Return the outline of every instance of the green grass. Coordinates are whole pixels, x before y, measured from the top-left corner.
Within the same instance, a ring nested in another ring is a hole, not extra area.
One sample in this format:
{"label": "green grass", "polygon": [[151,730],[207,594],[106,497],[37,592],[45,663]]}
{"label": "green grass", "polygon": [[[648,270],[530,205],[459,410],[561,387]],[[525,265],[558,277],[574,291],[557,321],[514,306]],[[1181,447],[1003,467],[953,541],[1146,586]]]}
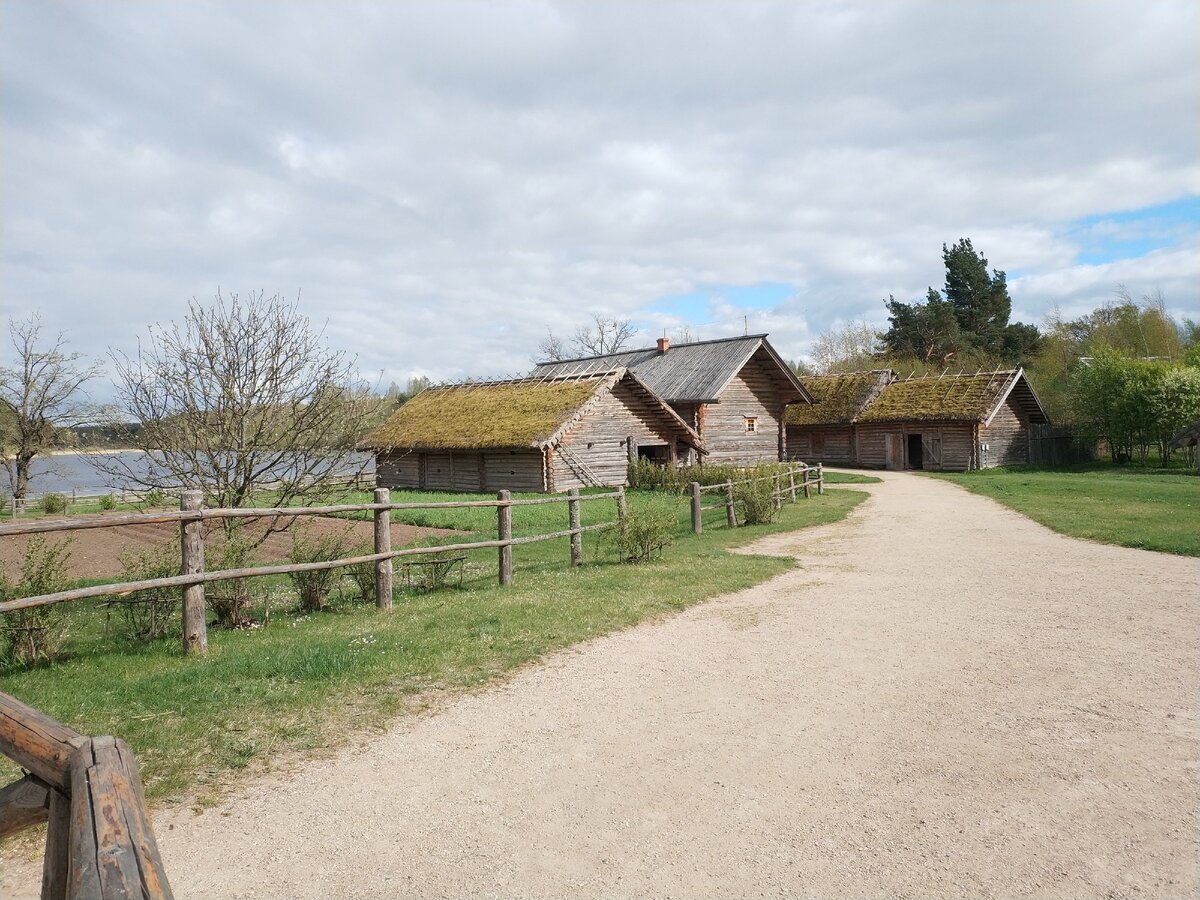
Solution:
{"label": "green grass", "polygon": [[1200,557],[1200,478],[1185,475],[1138,472],[1112,467],[1067,471],[991,469],[966,473],[940,473],[932,476],[962,485],[973,492],[988,496],[1060,533],[1101,542]]}
{"label": "green grass", "polygon": [[858,484],[881,483],[881,479],[875,476],[856,473],[844,472],[832,472],[825,469],[823,476],[827,485],[834,484]]}
{"label": "green grass", "polygon": [[[723,527],[723,509],[707,512],[702,536],[689,534],[687,504],[680,502],[676,541],[657,562],[623,566],[610,561],[597,534],[584,535],[585,566],[570,570],[567,539],[515,547],[514,587],[496,587],[496,551],[471,553],[463,587],[424,594],[398,593],[394,612],[384,614],[344,597],[329,612],[300,616],[283,580],[270,581],[273,599],[264,627],[249,631],[210,630],[210,655],[202,661],[182,658],[175,639],[138,647],[107,633],[96,606],[74,605],[71,656],[58,664],[0,674],[0,688],[87,734],[114,734],[127,740],[138,756],[150,798],[208,804],[237,771],[259,771],[292,754],[312,752],[384,726],[397,715],[435,705],[439,698],[479,687],[557,649],[759,583],[792,567],[791,559],[729,553],[726,549],[774,532],[838,521],[866,496],[860,492],[832,490],[820,497],[786,506],[778,522],[768,526],[731,530]],[[484,535],[492,531],[495,510],[460,510],[437,524],[481,524]],[[528,508],[531,517],[561,528],[566,509],[558,504]],[[584,504],[585,518],[612,518],[611,500]],[[9,764],[0,784],[17,774]],[[631,492],[631,505],[643,500]]]}

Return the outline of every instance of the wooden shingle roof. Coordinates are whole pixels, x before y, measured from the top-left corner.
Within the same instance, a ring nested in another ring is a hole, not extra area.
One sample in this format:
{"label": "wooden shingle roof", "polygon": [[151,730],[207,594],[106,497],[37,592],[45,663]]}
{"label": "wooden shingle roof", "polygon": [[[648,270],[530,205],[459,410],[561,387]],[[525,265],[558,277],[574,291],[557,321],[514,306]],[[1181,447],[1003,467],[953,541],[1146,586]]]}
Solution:
{"label": "wooden shingle roof", "polygon": [[572,378],[533,378],[429,387],[407,402],[359,444],[363,450],[420,449],[544,448],[557,442],[602,394],[624,379],[637,394],[652,404],[684,441],[701,449],[701,437],[626,369]]}
{"label": "wooden shingle roof", "polygon": [[860,412],[869,405],[896,375],[890,370],[875,371],[803,377],[802,382],[815,399],[814,404],[797,404],[787,407],[786,422],[790,425],[833,425],[853,423]]}
{"label": "wooden shingle roof", "polygon": [[592,357],[539,363],[531,374],[535,376],[562,376],[594,370],[609,370],[620,367],[628,368],[657,395],[670,403],[711,403],[717,401],[722,391],[756,354],[768,364],[785,395],[785,402],[811,402],[811,397],[791,369],[768,342],[765,334],[671,345],[665,354],[655,348],[646,348]]}

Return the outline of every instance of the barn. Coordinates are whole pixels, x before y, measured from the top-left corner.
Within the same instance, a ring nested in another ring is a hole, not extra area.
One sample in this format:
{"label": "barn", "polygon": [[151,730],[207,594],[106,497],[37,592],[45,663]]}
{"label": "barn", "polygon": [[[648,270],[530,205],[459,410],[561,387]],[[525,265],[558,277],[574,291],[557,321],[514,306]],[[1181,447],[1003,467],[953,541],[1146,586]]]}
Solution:
{"label": "barn", "polygon": [[[812,402],[812,398],[791,369],[770,344],[766,334],[675,344],[663,337],[654,347],[584,358],[540,363],[532,372],[534,377],[565,376],[596,370],[627,368],[681,417],[704,442],[705,462],[742,465],[786,459],[785,411],[789,404]],[[677,459],[696,463],[700,458],[683,445],[673,448],[658,443],[638,445],[636,455],[664,463]]]}
{"label": "barn", "polygon": [[786,443],[789,458],[837,464],[856,464],[857,456],[855,420],[897,376],[890,370],[875,371],[804,377],[802,382],[814,399],[813,404],[797,404],[788,408],[786,419],[787,438]]}
{"label": "barn", "polygon": [[824,386],[815,379],[806,379],[818,397],[824,388],[833,400],[824,414],[820,403],[811,409],[791,413],[789,432],[794,428],[795,458],[804,458],[802,449],[808,449],[808,461],[833,461],[827,454],[832,447],[839,462],[875,468],[943,470],[967,470],[1029,462],[1029,425],[1049,423],[1047,416],[1022,369],[897,379],[892,372],[856,373]]}
{"label": "barn", "polygon": [[581,376],[552,376],[451,385],[426,389],[401,407],[386,422],[364,440],[361,446],[375,453],[377,485],[381,487],[474,492],[500,490],[558,492],[574,487],[625,485],[627,481],[627,463],[638,446],[684,447],[688,453],[703,453],[703,442],[697,433],[626,368],[608,372],[594,372]]}

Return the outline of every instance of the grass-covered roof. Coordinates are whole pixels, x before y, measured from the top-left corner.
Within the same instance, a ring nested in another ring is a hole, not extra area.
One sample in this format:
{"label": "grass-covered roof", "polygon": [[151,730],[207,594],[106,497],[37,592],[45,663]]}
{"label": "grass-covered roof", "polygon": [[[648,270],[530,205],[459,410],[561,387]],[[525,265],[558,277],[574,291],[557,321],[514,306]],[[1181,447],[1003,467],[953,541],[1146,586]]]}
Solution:
{"label": "grass-covered roof", "polygon": [[447,386],[427,389],[406,403],[362,442],[362,446],[373,449],[411,448],[420,449],[473,449],[489,447],[518,448],[541,446],[611,378],[598,376],[584,379],[550,381],[524,380]]}
{"label": "grass-covered roof", "polygon": [[809,377],[802,378],[802,382],[816,402],[812,404],[794,404],[788,407],[785,421],[790,425],[831,425],[852,423],[857,415],[893,374],[889,371],[872,371]]}
{"label": "grass-covered roof", "polygon": [[885,388],[876,401],[857,417],[859,423],[919,420],[936,420],[985,421],[1005,394],[1018,371],[999,371],[969,375],[930,376],[897,381]]}

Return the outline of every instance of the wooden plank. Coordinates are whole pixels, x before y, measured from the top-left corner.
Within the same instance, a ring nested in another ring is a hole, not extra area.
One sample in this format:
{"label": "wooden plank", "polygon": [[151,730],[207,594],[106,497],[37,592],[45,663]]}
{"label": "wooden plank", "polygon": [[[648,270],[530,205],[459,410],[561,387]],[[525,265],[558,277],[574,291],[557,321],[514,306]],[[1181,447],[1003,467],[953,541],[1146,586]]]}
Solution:
{"label": "wooden plank", "polygon": [[65,900],[69,865],[69,853],[71,810],[71,802],[67,796],[58,790],[52,790],[50,797],[49,817],[43,863],[41,896],[42,900]]}
{"label": "wooden plank", "polygon": [[143,896],[160,900],[169,900],[173,897],[147,813],[139,766],[133,753],[123,741],[115,740],[114,750],[118,758],[122,781],[124,785],[123,796],[129,798],[124,814],[130,842],[137,862]]}
{"label": "wooden plank", "polygon": [[45,782],[33,775],[28,775],[0,789],[0,841],[46,821],[49,817],[50,794],[52,790]]}
{"label": "wooden plank", "polygon": [[69,865],[67,876],[67,895],[78,900],[104,900],[104,894],[101,886],[94,829],[95,813],[89,785],[89,771],[94,762],[90,738],[86,745],[79,748],[71,760]]}
{"label": "wooden plank", "polygon": [[141,879],[137,856],[133,846],[126,813],[134,800],[112,737],[94,737],[92,743],[95,762],[87,771],[88,785],[91,795],[96,861],[104,898],[142,898]]}
{"label": "wooden plank", "polygon": [[0,750],[13,761],[51,786],[60,790],[70,791],[69,760],[75,748],[87,740],[83,735],[7,694],[0,693]]}

